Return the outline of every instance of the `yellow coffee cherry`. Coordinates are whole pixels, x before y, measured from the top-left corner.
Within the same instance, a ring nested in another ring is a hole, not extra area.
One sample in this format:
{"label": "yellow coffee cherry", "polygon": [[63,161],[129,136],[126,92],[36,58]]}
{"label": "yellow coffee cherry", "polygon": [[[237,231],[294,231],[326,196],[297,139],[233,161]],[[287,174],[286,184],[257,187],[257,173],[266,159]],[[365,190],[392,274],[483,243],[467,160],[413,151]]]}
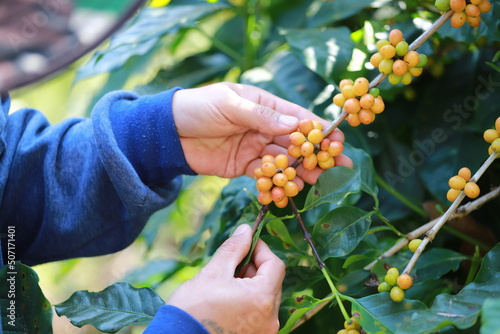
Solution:
{"label": "yellow coffee cherry", "polygon": [[351,114],[355,114],[359,112],[361,108],[360,103],[360,101],[356,98],[351,98],[347,100],[344,105],[344,109],[347,113]]}
{"label": "yellow coffee cherry", "polygon": [[293,180],[296,176],[296,169],[292,167],[286,167],[283,173],[287,176],[288,180]]}
{"label": "yellow coffee cherry", "polygon": [[272,202],[272,198],[270,190],[265,192],[260,192],[258,195],[258,201],[263,205],[267,205],[271,203]]}
{"label": "yellow coffee cherry", "polygon": [[315,154],[310,154],[309,156],[305,157],[304,156],[303,164],[304,168],[308,170],[313,170],[317,165],[317,159]]}
{"label": "yellow coffee cherry", "polygon": [[360,105],[361,108],[365,109],[369,109],[373,106],[375,98],[373,95],[369,94],[365,94],[363,95],[362,95],[359,101]]}
{"label": "yellow coffee cherry", "polygon": [[362,123],[361,122],[359,118],[358,114],[349,114],[346,119],[349,124],[350,125],[354,127],[358,126]]}
{"label": "yellow coffee cherry", "polygon": [[273,181],[271,178],[263,176],[258,179],[256,183],[257,190],[260,192],[265,192],[271,190],[271,189],[273,186]]}
{"label": "yellow coffee cherry", "polygon": [[307,136],[311,130],[312,131],[314,128],[314,124],[312,120],[308,119],[303,119],[301,120],[300,120],[298,125],[299,129],[299,130],[303,135]]}
{"label": "yellow coffee cherry", "polygon": [[422,241],[421,239],[414,239],[410,241],[408,245],[409,250],[413,253],[417,250],[420,245]]}
{"label": "yellow coffee cherry", "polygon": [[269,177],[273,177],[276,173],[276,167],[273,163],[267,162],[263,164],[262,165],[261,167],[263,175]]}
{"label": "yellow coffee cherry", "polygon": [[312,143],[308,141],[301,145],[300,150],[302,156],[307,157],[313,154],[315,148],[313,143]]}
{"label": "yellow coffee cherry", "polygon": [[480,193],[480,189],[478,185],[476,183],[472,182],[467,182],[464,188],[464,191],[467,197],[473,199],[478,197]]}
{"label": "yellow coffee cherry", "polygon": [[307,138],[310,143],[314,144],[318,144],[323,140],[324,136],[323,132],[321,130],[317,129],[314,129],[309,133]]}
{"label": "yellow coffee cherry", "polygon": [[389,34],[389,42],[394,46],[396,46],[399,42],[404,41],[403,33],[398,29],[392,29]]}
{"label": "yellow coffee cherry", "polygon": [[491,146],[492,151],[498,153],[500,152],[500,138],[495,139],[492,143]]}
{"label": "yellow coffee cherry", "polygon": [[460,190],[453,189],[449,189],[446,196],[449,202],[454,202],[461,192]]}
{"label": "yellow coffee cherry", "polygon": [[452,189],[460,190],[464,189],[466,183],[465,179],[460,176],[457,175],[450,178],[448,184]]}
{"label": "yellow coffee cherry", "polygon": [[459,170],[458,175],[458,176],[462,177],[467,183],[470,179],[472,175],[472,174],[469,168],[465,167],[463,167]]}
{"label": "yellow coffee cherry", "polygon": [[334,95],[333,102],[334,104],[340,107],[343,107],[346,101],[346,99],[342,93],[341,93]]}
{"label": "yellow coffee cherry", "polygon": [[289,163],[287,155],[283,154],[279,154],[279,155],[275,157],[274,162],[276,168],[284,170],[284,169],[288,167]]}
{"label": "yellow coffee cherry", "polygon": [[274,163],[274,157],[271,155],[264,155],[261,160],[261,162],[262,164],[267,163]]}
{"label": "yellow coffee cherry", "polygon": [[272,178],[272,183],[277,186],[282,187],[283,187],[287,184],[288,180],[287,176],[283,173],[276,173]]}
{"label": "yellow coffee cherry", "polygon": [[496,139],[500,137],[500,133],[493,129],[488,129],[483,133],[483,137],[484,139],[487,143],[491,143]]}
{"label": "yellow coffee cherry", "polygon": [[339,86],[340,90],[341,90],[347,85],[353,86],[352,85],[354,84],[352,80],[348,79],[344,79],[340,81]]}
{"label": "yellow coffee cherry", "polygon": [[367,93],[368,93],[369,86],[369,82],[366,78],[362,77],[356,79],[353,86],[354,92],[355,92],[357,96],[361,96]]}
{"label": "yellow coffee cherry", "polygon": [[290,144],[287,150],[288,155],[293,158],[297,158],[301,156],[301,146],[296,146],[292,144]]}
{"label": "yellow coffee cherry", "polygon": [[296,183],[292,181],[288,181],[283,187],[284,191],[286,196],[291,197],[293,197],[297,195],[299,191],[298,187]]}

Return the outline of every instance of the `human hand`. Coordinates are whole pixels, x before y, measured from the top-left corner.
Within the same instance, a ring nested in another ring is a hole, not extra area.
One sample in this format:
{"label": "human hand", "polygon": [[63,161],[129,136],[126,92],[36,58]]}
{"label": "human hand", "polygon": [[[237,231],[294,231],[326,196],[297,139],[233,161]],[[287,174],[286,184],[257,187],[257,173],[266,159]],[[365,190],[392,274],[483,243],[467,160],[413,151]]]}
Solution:
{"label": "human hand", "polygon": [[[297,129],[299,119],[315,119],[321,121],[325,128],[329,124],[306,109],[277,97],[259,88],[246,85],[227,83],[219,83],[199,88],[180,90],[175,93],[173,99],[173,115],[187,162],[193,171],[199,174],[231,178],[243,175],[252,176],[254,168],[260,166],[260,158],[267,154],[276,155],[286,153],[289,144],[288,135]],[[300,166],[296,169],[300,178],[313,185],[322,171],[319,167],[309,171]],[[352,161],[347,157],[342,155],[335,158],[336,164],[352,167]],[[331,140],[344,141],[343,133],[336,128],[329,137]],[[300,180],[297,184],[301,189],[303,185]]]}
{"label": "human hand", "polygon": [[199,321],[212,333],[239,334],[276,334],[279,329],[278,313],[281,300],[281,288],[285,273],[284,263],[276,256],[261,239],[257,243],[250,263],[234,278],[235,270],[249,251],[252,243],[252,233],[249,225],[241,225],[228,240],[223,243],[206,266],[191,280],[180,286],[166,303],[182,309],[190,314]]}

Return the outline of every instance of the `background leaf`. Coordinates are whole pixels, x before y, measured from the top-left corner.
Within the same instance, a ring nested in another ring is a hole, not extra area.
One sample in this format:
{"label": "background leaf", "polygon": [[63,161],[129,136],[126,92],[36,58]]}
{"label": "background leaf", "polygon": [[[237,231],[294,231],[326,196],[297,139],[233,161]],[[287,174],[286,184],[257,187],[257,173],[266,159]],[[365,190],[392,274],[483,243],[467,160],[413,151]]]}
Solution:
{"label": "background leaf", "polygon": [[303,210],[311,209],[321,204],[329,202],[339,205],[345,200],[347,196],[353,193],[359,192],[361,188],[361,181],[359,175],[356,170],[343,166],[339,166],[327,170],[320,176],[316,185],[309,190]]}
{"label": "background leaf", "polygon": [[369,212],[353,207],[340,207],[332,211],[316,223],[312,235],[321,258],[324,260],[330,257],[337,257],[349,254],[358,244],[364,236],[370,225],[373,212]]}
{"label": "background leaf", "polygon": [[290,46],[292,51],[304,65],[305,65],[312,71],[322,76],[328,82],[334,82],[333,78],[334,74],[339,83],[340,74],[343,73],[351,61],[353,49],[355,45],[351,38],[349,29],[345,27],[339,27],[337,28],[329,28],[319,31],[315,29],[294,29],[286,31],[285,36],[287,41]]}
{"label": "background leaf", "polygon": [[482,313],[481,322],[482,324],[480,334],[500,334],[500,316],[499,318],[500,310],[500,299],[487,298],[483,304],[482,309]]}
{"label": "background leaf", "polygon": [[46,299],[38,284],[39,280],[38,276],[34,270],[27,266],[19,262],[5,264],[0,270],[0,301],[2,320],[3,333],[7,334],[36,333],[52,333],[52,310],[50,302]]}
{"label": "background leaf", "polygon": [[116,283],[99,292],[79,291],[75,292],[68,300],[55,306],[56,311],[59,316],[64,316],[68,317],[73,325],[80,327],[90,324],[99,330],[106,333],[115,333],[125,326],[148,324],[152,319],[158,308],[165,304],[155,291],[149,288],[145,288],[137,289],[126,283]]}

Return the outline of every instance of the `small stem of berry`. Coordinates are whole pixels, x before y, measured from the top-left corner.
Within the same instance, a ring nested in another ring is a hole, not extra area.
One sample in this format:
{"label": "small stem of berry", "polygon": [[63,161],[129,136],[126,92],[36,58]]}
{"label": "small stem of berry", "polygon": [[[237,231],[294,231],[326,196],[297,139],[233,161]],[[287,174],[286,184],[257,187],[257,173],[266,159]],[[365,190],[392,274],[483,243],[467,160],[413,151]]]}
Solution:
{"label": "small stem of berry", "polygon": [[[452,216],[457,210],[461,202],[466,196],[463,190],[456,199],[444,214],[440,218],[434,226],[430,230],[426,232],[426,236],[422,242],[413,255],[403,272],[409,274],[413,268],[420,255],[425,248],[427,244],[433,240],[439,231],[442,227]],[[470,180],[470,182],[477,182],[490,165],[500,156],[500,153],[492,153]]]}
{"label": "small stem of berry", "polygon": [[311,235],[307,230],[300,214],[292,198],[289,198],[289,202],[292,208],[293,212],[297,219],[302,230],[304,235],[304,239],[307,241],[310,246],[318,265],[319,270],[323,270],[325,266],[324,262],[321,259],[313,243]]}
{"label": "small stem of berry", "polygon": [[341,294],[339,292],[335,286],[328,273],[326,269],[327,268],[322,268],[321,271],[323,274],[325,278],[328,283],[333,295],[334,295],[345,320],[348,321],[350,320],[350,317],[345,308],[340,297]]}
{"label": "small stem of berry", "polygon": [[254,236],[265,215],[269,210],[269,205],[262,205],[252,227],[252,236]]}

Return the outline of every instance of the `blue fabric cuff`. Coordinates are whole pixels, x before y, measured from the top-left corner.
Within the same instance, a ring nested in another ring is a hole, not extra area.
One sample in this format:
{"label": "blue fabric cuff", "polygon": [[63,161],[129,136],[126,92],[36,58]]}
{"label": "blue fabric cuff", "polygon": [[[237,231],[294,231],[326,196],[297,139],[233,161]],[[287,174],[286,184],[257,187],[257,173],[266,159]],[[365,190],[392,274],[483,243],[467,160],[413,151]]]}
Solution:
{"label": "blue fabric cuff", "polygon": [[114,102],[109,112],[110,119],[115,137],[118,145],[137,172],[143,182],[148,183],[162,184],[182,174],[195,175],[186,162],[172,113],[172,102],[173,94],[178,90],[183,89],[178,87],[158,94],[139,97],[130,95],[129,98],[123,98]]}
{"label": "blue fabric cuff", "polygon": [[188,313],[183,310],[171,305],[164,305],[158,309],[152,321],[144,332],[143,334],[210,334],[204,326]]}

